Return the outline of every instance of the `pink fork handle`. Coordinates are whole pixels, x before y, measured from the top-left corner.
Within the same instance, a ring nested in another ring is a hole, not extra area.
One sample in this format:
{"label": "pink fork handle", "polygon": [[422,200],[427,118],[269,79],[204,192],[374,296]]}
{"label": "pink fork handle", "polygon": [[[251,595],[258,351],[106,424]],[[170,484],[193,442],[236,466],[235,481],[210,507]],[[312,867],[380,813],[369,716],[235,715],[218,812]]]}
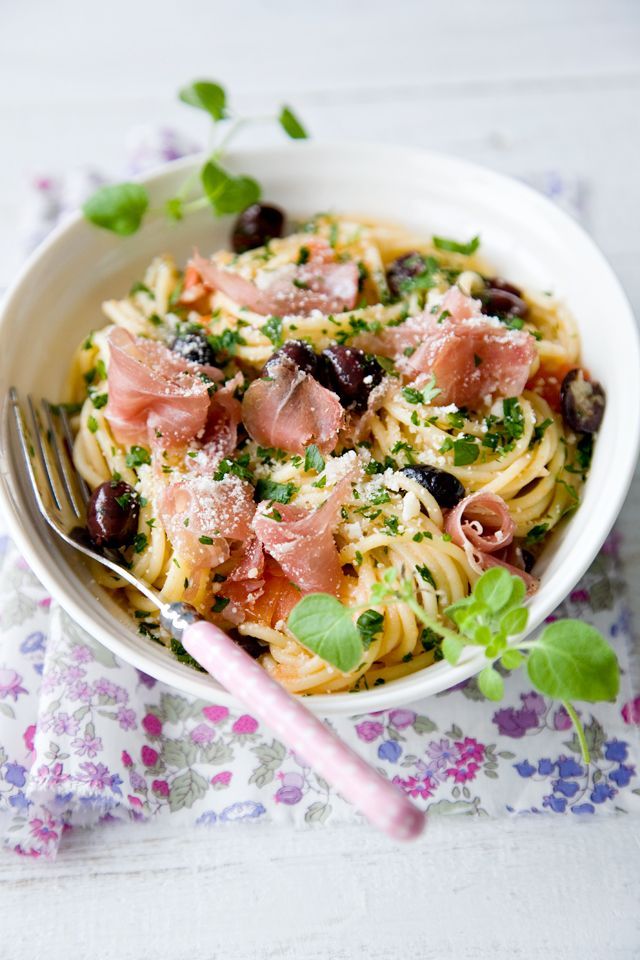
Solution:
{"label": "pink fork handle", "polygon": [[245,704],[292,750],[306,759],[319,774],[336,788],[339,793],[365,815],[370,822],[396,840],[407,840],[417,837],[425,827],[426,817],[392,783],[385,779],[344,743],[303,705],[301,701],[288,693],[256,662],[227,635],[213,624],[199,621],[187,628],[181,640],[185,649],[232,694]]}

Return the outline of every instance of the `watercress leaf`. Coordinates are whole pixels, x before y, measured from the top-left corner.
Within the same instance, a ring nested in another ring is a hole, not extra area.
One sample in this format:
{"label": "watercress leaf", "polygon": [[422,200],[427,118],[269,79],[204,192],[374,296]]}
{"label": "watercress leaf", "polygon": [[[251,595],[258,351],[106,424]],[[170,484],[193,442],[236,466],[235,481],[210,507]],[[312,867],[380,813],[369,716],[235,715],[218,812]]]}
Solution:
{"label": "watercress leaf", "polygon": [[102,187],[86,200],[82,208],[85,218],[97,226],[111,231],[121,236],[127,236],[136,232],[139,228],[149,204],[149,196],[144,186],[134,183],[122,183]]}
{"label": "watercress leaf", "polygon": [[619,687],[619,667],[615,652],[600,633],[592,626],[576,620],[567,619],[553,622],[541,633],[527,659],[527,672],[532,683],[542,693],[559,700],[582,700],[592,702],[616,699]]}
{"label": "watercress leaf", "polygon": [[528,610],[523,607],[519,607],[507,611],[500,619],[500,629],[507,636],[513,636],[523,632],[527,625],[529,614]]}
{"label": "watercress leaf", "polygon": [[328,594],[316,593],[302,598],[293,609],[288,618],[288,627],[299,641],[322,659],[342,672],[347,672],[355,668],[362,658],[363,646],[360,633],[352,618],[352,612],[334,597]]}
{"label": "watercress leaf", "polygon": [[451,239],[438,236],[434,236],[433,239],[434,246],[441,251],[452,252],[468,255],[472,255],[477,250],[480,245],[480,236],[473,237],[468,243],[461,243]]}
{"label": "watercress leaf", "polygon": [[455,665],[458,661],[464,647],[464,643],[463,640],[447,634],[443,639],[441,648],[444,657],[450,664]]}
{"label": "watercress leaf", "polygon": [[475,599],[493,613],[499,612],[510,600],[513,591],[512,576],[503,567],[495,566],[484,572],[475,585],[473,595]]}
{"label": "watercress leaf", "polygon": [[306,130],[294,113],[291,108],[285,105],[282,108],[278,118],[280,125],[290,138],[295,139],[304,139],[308,138],[308,134]]}
{"label": "watercress leaf", "polygon": [[179,91],[179,98],[182,102],[202,110],[210,114],[214,121],[222,120],[225,116],[226,98],[225,90],[219,84],[209,81],[197,81]]}
{"label": "watercress leaf", "polygon": [[504,690],[504,681],[502,677],[493,666],[486,666],[478,675],[477,679],[479,688],[486,698],[493,701],[498,701],[503,698]]}
{"label": "watercress leaf", "polygon": [[517,649],[513,648],[504,651],[500,659],[503,666],[507,669],[511,670],[519,668],[525,660],[524,655]]}

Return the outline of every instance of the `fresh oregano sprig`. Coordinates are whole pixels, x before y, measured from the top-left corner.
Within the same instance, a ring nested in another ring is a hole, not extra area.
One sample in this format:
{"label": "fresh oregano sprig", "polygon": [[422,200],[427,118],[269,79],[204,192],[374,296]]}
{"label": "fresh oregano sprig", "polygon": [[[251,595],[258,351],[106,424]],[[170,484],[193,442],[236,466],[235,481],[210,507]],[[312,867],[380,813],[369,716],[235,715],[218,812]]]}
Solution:
{"label": "fresh oregano sprig", "polygon": [[[244,175],[234,176],[222,166],[221,161],[227,146],[240,129],[249,123],[266,120],[277,121],[287,135],[294,140],[307,138],[307,131],[289,106],[282,106],[277,117],[252,118],[235,116],[230,110],[225,89],[213,81],[199,80],[180,90],[179,99],[184,103],[207,113],[213,124],[213,131],[216,142],[210,156],[200,170],[186,179],[177,194],[165,203],[164,214],[170,220],[181,220],[184,216],[210,206],[216,216],[239,213],[261,198],[261,187],[254,178]],[[123,236],[131,235],[139,229],[146,215],[155,211],[150,210],[150,199],[146,187],[137,183],[125,182],[99,188],[82,207],[85,218],[97,226]]]}
{"label": "fresh oregano sprig", "polygon": [[[584,760],[590,762],[589,752],[583,728],[572,701],[593,702],[616,699],[619,687],[619,665],[614,651],[601,634],[591,625],[572,619],[558,620],[548,625],[533,639],[513,642],[526,629],[529,613],[524,605],[525,589],[522,579],[501,567],[494,567],[482,574],[470,595],[445,609],[445,615],[457,625],[458,632],[448,628],[427,613],[417,598],[413,582],[409,578],[399,579],[395,569],[389,569],[371,591],[370,603],[378,607],[399,601],[408,605],[420,623],[440,637],[443,656],[452,665],[457,664],[465,645],[481,646],[489,663],[478,675],[479,690],[490,700],[500,700],[504,692],[504,679],[494,665],[497,661],[509,671],[525,665],[532,685],[543,694],[562,701],[575,727]],[[355,668],[365,647],[359,622],[354,622],[354,611],[327,594],[314,594],[300,600],[287,620],[289,627],[299,641],[328,662],[344,671]],[[327,617],[329,599],[333,618]],[[382,620],[376,625],[382,629]]]}

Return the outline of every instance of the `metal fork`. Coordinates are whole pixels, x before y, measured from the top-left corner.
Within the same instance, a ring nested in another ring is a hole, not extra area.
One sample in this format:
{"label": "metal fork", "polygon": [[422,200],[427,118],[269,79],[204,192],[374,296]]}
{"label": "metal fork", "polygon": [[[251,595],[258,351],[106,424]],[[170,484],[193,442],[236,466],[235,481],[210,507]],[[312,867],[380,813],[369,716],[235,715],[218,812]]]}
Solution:
{"label": "metal fork", "polygon": [[158,608],[162,627],[183,645],[187,652],[295,752],[302,757],[375,825],[395,839],[404,840],[415,838],[421,833],[426,822],[425,816],[393,785],[343,742],[306,707],[300,699],[288,693],[230,637],[186,603],[166,603],[152,587],[136,578],[125,565],[123,556],[115,550],[100,550],[89,540],[85,525],[86,507],[91,491],[75,468],[72,458],[73,437],[66,410],[43,399],[39,405],[27,396],[28,417],[20,404],[17,389],[11,388],[9,397],[15,420],[21,451],[39,511],[52,529],[70,546],[103,565],[138,589]]}

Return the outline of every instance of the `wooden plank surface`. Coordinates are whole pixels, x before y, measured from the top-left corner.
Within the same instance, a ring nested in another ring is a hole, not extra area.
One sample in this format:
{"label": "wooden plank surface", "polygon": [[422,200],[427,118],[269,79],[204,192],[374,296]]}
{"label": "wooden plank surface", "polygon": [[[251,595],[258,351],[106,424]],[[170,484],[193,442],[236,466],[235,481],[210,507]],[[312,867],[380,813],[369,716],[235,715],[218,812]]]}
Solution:
{"label": "wooden plank surface", "polygon": [[[379,2],[327,0],[318,6],[285,0],[230,2],[147,0],[88,5],[84,0],[5,0],[0,9],[0,287],[8,283],[17,263],[16,232],[30,176],[90,166],[116,173],[124,158],[124,140],[134,126],[166,122],[202,138],[203,118],[174,102],[177,87],[195,76],[213,76],[227,83],[242,111],[262,112],[290,99],[318,138],[364,138],[429,146],[460,155],[519,176],[551,168],[583,178],[589,192],[589,227],[621,278],[637,311],[640,307],[640,176],[640,5],[634,0],[484,0]],[[361,828],[328,829],[301,834],[270,827],[181,832],[160,825],[117,827],[72,835],[56,864],[26,862],[4,855],[0,863],[0,960],[76,957],[189,960],[274,958],[394,960],[402,955],[423,958],[631,958],[640,955],[638,908],[639,827],[628,819],[585,824],[530,820],[488,822],[442,821],[415,847],[397,848]],[[640,573],[640,483],[635,484],[623,514],[629,577],[637,585]],[[275,133],[259,129],[249,139],[271,139]],[[632,604],[640,617],[640,594],[635,590]]]}

